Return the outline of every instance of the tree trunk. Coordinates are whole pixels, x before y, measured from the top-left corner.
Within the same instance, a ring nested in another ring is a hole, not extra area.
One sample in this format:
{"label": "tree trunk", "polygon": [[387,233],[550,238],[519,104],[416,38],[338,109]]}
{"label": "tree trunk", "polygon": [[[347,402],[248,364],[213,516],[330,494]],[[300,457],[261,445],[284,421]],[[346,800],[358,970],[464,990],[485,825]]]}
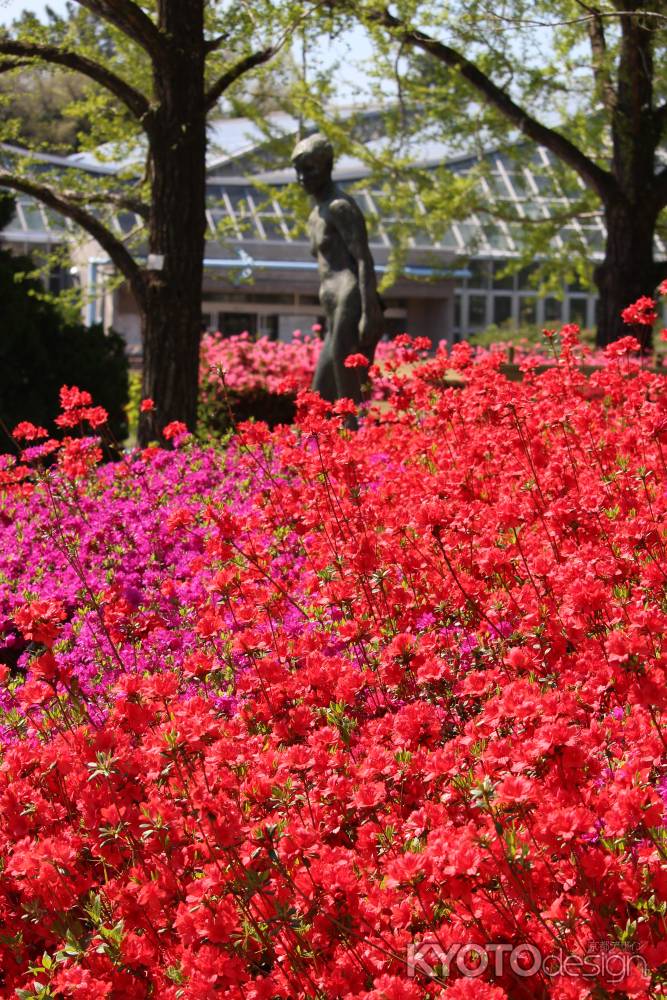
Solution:
{"label": "tree trunk", "polygon": [[143,329],[143,368],[142,395],[155,401],[155,413],[142,414],[139,430],[140,445],[159,437],[165,425],[174,420],[184,421],[191,431],[196,426],[199,353],[201,332],[201,302],[206,220],[205,213],[206,179],[205,48],[202,0],[159,0],[158,21],[167,41],[165,61],[155,67],[154,80],[155,107],[147,128],[150,143],[149,166],[153,183],[149,229],[149,254],[144,291],[140,305]]}
{"label": "tree trunk", "polygon": [[656,215],[651,205],[640,201],[633,205],[622,202],[613,202],[605,206],[605,219],[607,230],[606,252],[604,262],[596,269],[595,276],[600,296],[596,345],[602,347],[621,337],[631,334],[639,339],[644,350],[650,350],[652,346],[652,330],[648,327],[628,328],[621,319],[621,311],[642,295],[653,295],[657,283],[656,268],[653,257],[653,245]]}
{"label": "tree trunk", "polygon": [[650,327],[628,328],[621,320],[621,311],[642,295],[652,295],[657,284],[653,253],[654,232],[660,208],[655,190],[656,152],[662,130],[660,119],[653,106],[653,51],[654,21],[638,14],[636,0],[632,0],[620,16],[621,33],[617,81],[611,108],[612,172],[616,185],[615,193],[604,199],[607,240],[605,260],[595,273],[600,295],[597,345],[602,346],[630,333],[636,335],[645,350],[652,348],[652,331]]}

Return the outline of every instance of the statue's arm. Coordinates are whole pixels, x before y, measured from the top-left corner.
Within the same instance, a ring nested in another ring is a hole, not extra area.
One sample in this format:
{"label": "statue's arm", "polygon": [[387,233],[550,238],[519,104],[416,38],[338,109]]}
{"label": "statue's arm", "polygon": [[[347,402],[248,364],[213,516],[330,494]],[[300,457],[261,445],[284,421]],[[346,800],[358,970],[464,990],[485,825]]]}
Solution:
{"label": "statue's arm", "polygon": [[381,335],[382,314],[378,297],[375,271],[369,247],[366,226],[362,213],[357,206],[344,199],[337,199],[330,204],[331,218],[348,251],[357,263],[361,304],[361,314],[359,326],[359,334],[362,346],[374,346]]}
{"label": "statue's arm", "polygon": [[317,232],[317,224],[318,212],[316,208],[310,214],[307,225],[307,233],[310,244],[310,252],[313,257],[317,257],[318,255],[316,232]]}

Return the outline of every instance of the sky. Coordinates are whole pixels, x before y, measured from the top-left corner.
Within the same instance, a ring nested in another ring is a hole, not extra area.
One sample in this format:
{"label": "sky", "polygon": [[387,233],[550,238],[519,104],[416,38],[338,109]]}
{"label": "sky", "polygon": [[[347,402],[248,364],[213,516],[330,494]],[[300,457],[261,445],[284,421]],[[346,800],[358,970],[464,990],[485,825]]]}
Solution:
{"label": "sky", "polygon": [[[43,14],[47,3],[42,0],[0,0],[0,24],[8,24],[14,19],[20,15],[23,10],[28,10],[38,15]],[[65,0],[50,0],[48,5],[57,12],[62,13],[65,9]]]}
{"label": "sky", "polygon": [[[364,60],[371,59],[372,49],[362,30],[356,30],[347,38],[346,42],[339,42],[332,48],[324,45],[322,55],[332,61],[337,59],[347,64],[348,73],[343,75],[338,85],[343,96],[351,100],[357,96],[357,84],[366,76],[360,68]],[[25,9],[39,16],[43,15],[47,6],[51,7],[56,13],[63,14],[66,8],[66,0],[0,0],[0,26],[11,24]],[[350,67],[350,57],[354,58],[354,63]],[[348,78],[351,67],[353,79]],[[359,67],[355,65],[358,61]]]}
{"label": "sky", "polygon": [[[345,41],[340,41],[332,47],[323,46],[323,50],[318,54],[327,62],[337,60],[347,64],[347,75],[343,74],[338,84],[338,99],[353,101],[358,99],[358,87],[365,79],[365,74],[361,68],[363,61],[371,58],[372,49],[361,28],[348,35]],[[0,0],[0,26],[11,24],[25,9],[39,16],[43,15],[47,6],[51,7],[56,13],[65,13],[66,0]]]}

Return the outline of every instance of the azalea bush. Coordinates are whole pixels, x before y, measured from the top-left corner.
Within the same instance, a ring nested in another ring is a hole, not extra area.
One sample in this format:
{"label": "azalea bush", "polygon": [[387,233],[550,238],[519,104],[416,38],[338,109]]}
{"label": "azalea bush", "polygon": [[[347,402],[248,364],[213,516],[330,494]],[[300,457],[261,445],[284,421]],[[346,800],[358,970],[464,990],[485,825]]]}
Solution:
{"label": "azalea bush", "polygon": [[[36,264],[31,258],[16,255],[3,247],[0,237],[0,300],[2,304],[2,335],[0,339],[0,438],[3,452],[10,444],[9,433],[16,423],[24,420],[49,424],[57,412],[59,389],[65,379],[74,380],[96,396],[97,402],[103,404],[109,413],[109,427],[119,440],[127,434],[127,422],[124,410],[127,400],[128,362],[123,338],[112,330],[104,331],[100,324],[87,327],[72,321],[45,293],[41,283],[34,275]],[[7,227],[15,212],[15,201],[4,192],[0,192],[0,233]]]}
{"label": "azalea bush", "polygon": [[304,337],[298,330],[292,342],[273,341],[265,336],[255,340],[247,333],[226,337],[209,333],[203,337],[201,353],[199,404],[198,416],[201,433],[218,435],[224,434],[235,424],[252,418],[266,422],[270,427],[293,421],[295,414],[295,398],[298,391],[308,388],[312,380],[321,346],[317,330]]}
{"label": "azalea bush", "polygon": [[[225,450],[201,446],[178,423],[166,429],[173,448],[136,450],[113,464],[99,465],[105,414],[86,393],[63,389],[59,439],[28,423],[15,430],[20,452],[3,458],[0,470],[0,627],[3,745],[0,769],[0,989],[24,997],[411,1000],[568,1000],[663,996],[667,970],[667,652],[663,646],[667,622],[667,384],[636,361],[631,336],[607,349],[607,365],[587,379],[580,372],[576,327],[561,330],[558,363],[540,375],[526,359],[522,384],[507,382],[496,354],[477,357],[466,343],[421,362],[424,344],[402,337],[383,369],[385,402],[369,404],[356,433],[345,428],[350,401],[331,406],[305,390],[298,394],[295,426],[241,425]],[[446,388],[449,370],[460,373],[464,389]]]}
{"label": "azalea bush", "polygon": [[[264,421],[270,428],[295,420],[297,394],[309,388],[312,382],[322,344],[319,325],[315,324],[309,334],[296,330],[290,343],[266,338],[253,339],[247,332],[225,338],[216,333],[204,335],[201,351],[198,430],[201,437],[224,435],[238,423],[251,419]],[[390,389],[383,375],[384,365],[404,356],[404,347],[400,336],[391,341],[381,341],[377,348],[376,359],[379,365],[372,387],[373,398],[385,399]],[[422,358],[431,350],[431,341],[419,337],[415,358]]]}
{"label": "azalea bush", "polygon": [[[201,352],[198,433],[203,438],[224,436],[238,423],[251,419],[265,421],[270,428],[294,421],[297,393],[310,388],[321,348],[320,327],[315,325],[312,333],[304,334],[297,330],[292,341],[284,342],[263,337],[256,339],[245,333],[229,337],[213,334],[204,335]],[[538,339],[536,327],[530,337],[509,337],[508,332],[496,327],[470,339],[476,357],[483,358],[489,354],[519,367],[525,362],[551,366],[560,352],[560,333],[555,329],[548,345],[542,332]],[[386,400],[391,392],[391,364],[404,356],[403,336],[380,342],[376,352],[377,367],[371,386],[372,399]],[[657,319],[654,301],[644,297],[625,311],[627,323],[633,326],[652,325]],[[609,363],[608,355],[581,341],[577,356],[581,365],[600,367]],[[424,361],[433,352],[442,359],[447,357],[448,345],[443,341],[434,348],[428,338],[418,338],[417,351],[411,364]],[[665,332],[660,330],[659,347],[662,351]],[[645,357],[643,363],[648,366],[652,359]]]}

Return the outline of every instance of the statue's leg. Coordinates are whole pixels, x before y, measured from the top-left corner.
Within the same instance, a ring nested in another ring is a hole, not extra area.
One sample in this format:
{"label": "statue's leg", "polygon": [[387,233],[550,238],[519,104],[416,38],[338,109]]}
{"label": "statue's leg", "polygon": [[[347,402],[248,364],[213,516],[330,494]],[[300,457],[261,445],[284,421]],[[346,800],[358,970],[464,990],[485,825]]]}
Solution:
{"label": "statue's leg", "polygon": [[322,398],[330,402],[334,402],[337,398],[336,391],[336,384],[334,376],[333,363],[331,347],[331,335],[328,331],[322,345],[312,384],[312,389],[320,394]]}
{"label": "statue's leg", "polygon": [[[336,310],[333,320],[331,335],[331,347],[332,369],[335,385],[335,399],[348,398],[359,404],[362,400],[362,377],[358,368],[345,368],[345,358],[360,351],[358,331],[360,310],[355,307],[355,296],[351,296],[342,302]],[[359,427],[355,414],[346,414],[344,418],[345,427],[354,431]]]}
{"label": "statue's leg", "polygon": [[346,368],[344,362],[348,355],[360,352],[358,329],[360,314],[360,305],[357,295],[349,295],[340,303],[334,314],[331,345],[332,362],[336,391],[336,398],[349,398],[358,403],[362,401],[362,388],[363,378],[358,368]]}

